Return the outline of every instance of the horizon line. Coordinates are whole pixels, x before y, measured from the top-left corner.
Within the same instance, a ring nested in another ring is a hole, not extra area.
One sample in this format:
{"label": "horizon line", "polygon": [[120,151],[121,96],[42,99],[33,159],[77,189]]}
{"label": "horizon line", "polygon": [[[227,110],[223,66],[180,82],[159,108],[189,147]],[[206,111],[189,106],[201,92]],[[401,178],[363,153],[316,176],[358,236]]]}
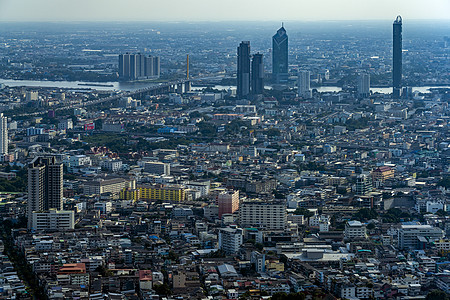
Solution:
{"label": "horizon line", "polygon": [[[229,19],[231,20],[31,20],[27,21],[19,20],[0,20],[0,23],[23,23],[21,24],[30,23],[222,23],[245,22],[280,22],[282,21],[273,19],[267,20],[235,20]],[[395,17],[391,19],[322,19],[300,20],[282,20],[283,23],[290,22],[294,23],[317,22],[362,22],[385,21],[390,21],[395,20]],[[450,18],[446,19],[445,18],[429,19],[416,19],[407,19],[407,21],[445,21],[450,22]]]}

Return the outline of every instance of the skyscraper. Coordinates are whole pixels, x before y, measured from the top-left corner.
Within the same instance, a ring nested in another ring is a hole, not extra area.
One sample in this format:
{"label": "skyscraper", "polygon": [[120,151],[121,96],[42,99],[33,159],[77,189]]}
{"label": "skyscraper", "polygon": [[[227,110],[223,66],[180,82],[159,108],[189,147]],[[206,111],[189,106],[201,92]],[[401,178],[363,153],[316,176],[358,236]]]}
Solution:
{"label": "skyscraper", "polygon": [[288,72],[288,37],[285,29],[282,24],[282,26],[272,38],[273,46],[272,55],[272,59],[273,71],[272,71],[274,79],[278,82],[285,79],[287,80]]}
{"label": "skyscraper", "polygon": [[57,162],[55,156],[50,156],[48,157],[36,157],[28,166],[28,200],[27,204],[28,226],[31,229],[33,222],[32,218],[33,216],[33,212],[40,211],[46,211],[50,209],[62,210],[63,206],[63,165]]}
{"label": "skyscraper", "polygon": [[310,71],[302,70],[298,72],[298,96],[307,99],[312,97],[312,95],[310,87]]}
{"label": "skyscraper", "polygon": [[160,73],[160,61],[159,57],[155,56],[147,56],[140,54],[119,54],[119,78],[123,80],[132,80],[150,78],[155,77],[159,77]]}
{"label": "skyscraper", "polygon": [[242,41],[237,49],[237,56],[238,54],[237,61],[237,95],[239,99],[245,99],[250,93],[250,41]]}
{"label": "skyscraper", "polygon": [[401,96],[402,80],[402,20],[401,16],[397,16],[393,24],[393,98],[397,99]]}
{"label": "skyscraper", "polygon": [[357,89],[358,93],[358,97],[368,97],[370,94],[370,75],[366,73],[362,73],[359,77]]}
{"label": "skyscraper", "polygon": [[263,83],[264,77],[264,76],[263,53],[262,55],[258,53],[253,55],[251,69],[251,90],[253,95],[259,95],[263,93],[264,87],[264,81]]}
{"label": "skyscraper", "polygon": [[7,121],[7,117],[3,116],[3,113],[0,113],[0,155],[4,155],[8,154],[8,134]]}

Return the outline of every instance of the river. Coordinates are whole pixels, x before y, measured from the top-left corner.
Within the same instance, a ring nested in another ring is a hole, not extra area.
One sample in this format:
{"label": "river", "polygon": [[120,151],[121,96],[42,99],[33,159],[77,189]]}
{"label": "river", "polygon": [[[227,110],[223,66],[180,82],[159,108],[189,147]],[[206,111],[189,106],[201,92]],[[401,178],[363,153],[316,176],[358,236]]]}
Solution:
{"label": "river", "polygon": [[[155,85],[155,83],[143,82],[91,82],[69,81],[45,81],[23,80],[0,79],[0,82],[10,87],[16,87],[20,86],[31,87],[46,87],[55,88],[78,89],[92,89],[108,91],[109,90],[115,90],[132,91]],[[421,87],[413,87],[413,91],[418,91],[422,93],[428,93],[430,88],[450,88],[450,86],[423,86]],[[332,86],[324,86],[322,87],[317,87],[318,92],[338,92],[342,90],[340,87]],[[370,88],[373,93],[379,92],[388,94],[392,92],[392,88],[388,87],[383,88]],[[235,86],[214,85],[213,88],[221,90],[235,89]],[[205,86],[200,86],[196,87],[193,87],[192,90],[200,90],[207,87]],[[265,88],[272,88],[269,86],[265,86]]]}
{"label": "river", "polygon": [[2,83],[10,87],[16,87],[20,86],[31,87],[61,88],[70,89],[92,89],[108,91],[109,90],[115,90],[132,91],[155,85],[157,83],[139,82],[92,82],[70,81],[44,81],[26,80],[22,80],[0,79],[0,83]]}

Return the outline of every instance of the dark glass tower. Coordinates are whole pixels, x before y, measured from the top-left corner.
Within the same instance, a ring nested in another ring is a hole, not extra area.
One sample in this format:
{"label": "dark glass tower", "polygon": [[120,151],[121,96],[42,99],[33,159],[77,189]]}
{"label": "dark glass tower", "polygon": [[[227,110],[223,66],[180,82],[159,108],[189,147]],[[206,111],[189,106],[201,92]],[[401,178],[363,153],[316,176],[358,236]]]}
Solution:
{"label": "dark glass tower", "polygon": [[237,96],[240,99],[245,99],[250,93],[250,41],[242,41],[237,49]]}
{"label": "dark glass tower", "polygon": [[251,86],[252,94],[254,95],[258,95],[263,93],[264,85],[263,81],[264,77],[263,54],[258,53],[253,55],[252,63],[251,68]]}
{"label": "dark glass tower", "polygon": [[401,96],[402,82],[402,20],[401,16],[397,16],[393,24],[393,98],[397,99]]}
{"label": "dark glass tower", "polygon": [[284,77],[287,79],[288,69],[288,37],[286,31],[282,24],[282,26],[272,38],[273,44],[272,58],[273,62],[273,77],[278,81]]}

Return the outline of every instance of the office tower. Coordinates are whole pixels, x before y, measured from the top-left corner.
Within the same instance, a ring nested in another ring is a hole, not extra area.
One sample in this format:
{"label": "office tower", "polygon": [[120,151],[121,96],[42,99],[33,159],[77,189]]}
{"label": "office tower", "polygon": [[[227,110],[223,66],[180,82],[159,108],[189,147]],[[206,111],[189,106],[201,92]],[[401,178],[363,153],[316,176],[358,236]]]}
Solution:
{"label": "office tower", "polygon": [[219,209],[219,213],[218,215],[221,219],[223,214],[231,214],[238,210],[239,208],[239,191],[236,191],[233,190],[229,191],[225,191],[219,194],[217,199]]}
{"label": "office tower", "polygon": [[401,96],[402,80],[402,20],[401,16],[397,16],[397,17],[393,24],[393,98],[397,99]]}
{"label": "office tower", "polygon": [[253,95],[259,95],[263,93],[264,87],[264,81],[263,83],[264,77],[263,55],[258,53],[253,55],[253,57],[251,67],[251,90]]}
{"label": "office tower", "polygon": [[140,54],[119,54],[119,78],[123,80],[131,80],[151,78],[155,77],[159,77],[160,73],[160,58],[155,56],[147,56]]}
{"label": "office tower", "polygon": [[302,70],[298,72],[298,97],[302,97],[307,99],[312,97],[312,95],[310,87],[310,72],[308,71]]}
{"label": "office tower", "polygon": [[237,97],[240,99],[245,99],[249,95],[250,91],[250,41],[242,41],[237,49],[238,60],[237,63]]}
{"label": "office tower", "polygon": [[28,200],[27,204],[28,226],[31,230],[33,223],[33,212],[42,211],[47,211],[51,209],[62,210],[63,206],[63,164],[57,162],[55,157],[36,157],[28,166]]}
{"label": "office tower", "polygon": [[273,46],[272,52],[273,72],[273,77],[278,83],[282,80],[287,80],[288,74],[288,37],[285,29],[282,24],[282,26],[272,38]]}
{"label": "office tower", "polygon": [[361,73],[359,77],[357,89],[358,93],[358,97],[363,97],[361,98],[368,97],[369,97],[370,93],[370,76],[369,74]]}
{"label": "office tower", "polygon": [[3,113],[0,113],[0,155],[4,155],[8,154],[8,132],[7,121],[7,117],[3,116]]}

